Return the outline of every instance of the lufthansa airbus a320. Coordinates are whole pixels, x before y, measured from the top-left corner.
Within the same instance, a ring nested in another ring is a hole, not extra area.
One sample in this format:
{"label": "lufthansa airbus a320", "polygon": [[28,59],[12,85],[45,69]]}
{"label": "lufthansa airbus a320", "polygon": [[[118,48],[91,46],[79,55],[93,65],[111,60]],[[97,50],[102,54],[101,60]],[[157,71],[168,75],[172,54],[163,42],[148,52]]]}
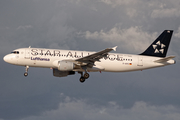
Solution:
{"label": "lufthansa airbus a320", "polygon": [[100,71],[111,72],[123,72],[143,70],[153,68],[165,66],[173,64],[175,64],[175,60],[172,59],[176,57],[174,56],[170,56],[166,57],[166,56],[171,39],[173,32],[172,30],[165,30],[144,52],[138,55],[128,54],[114,53],[110,53],[112,50],[116,51],[117,46],[112,48],[108,48],[98,52],[81,51],[69,50],[48,49],[40,48],[20,48],[15,50],[3,58],[5,62],[9,63],[14,65],[25,66],[25,71],[24,76],[28,76],[28,71],[29,67],[35,67],[52,68],[53,72],[53,75],[57,77],[64,77],[70,75],[74,75],[76,72],[81,74],[80,81],[80,82],[84,82],[85,80],[89,78],[89,72],[96,72]]}

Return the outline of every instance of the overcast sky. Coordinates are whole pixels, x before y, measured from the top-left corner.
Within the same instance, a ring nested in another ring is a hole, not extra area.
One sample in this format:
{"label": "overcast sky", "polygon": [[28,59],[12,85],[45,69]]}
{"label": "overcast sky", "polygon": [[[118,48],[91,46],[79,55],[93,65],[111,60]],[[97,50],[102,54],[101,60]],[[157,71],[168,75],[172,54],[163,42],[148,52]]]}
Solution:
{"label": "overcast sky", "polygon": [[[180,67],[180,39],[180,0],[1,0],[0,3],[0,68],[0,120],[79,120],[136,120],[179,120],[180,116],[180,79],[179,75]],[[142,71],[123,73],[90,73],[90,78],[83,84],[79,82],[79,74],[62,78],[53,77],[51,69],[37,68],[30,68],[28,78],[23,77],[26,68],[8,64],[3,61],[3,57],[15,49],[28,46],[44,48],[65,49],[93,51],[97,51],[111,47],[118,46],[117,52],[121,53],[136,54],[142,53],[165,29],[174,30],[174,32],[167,56],[168,55],[175,55],[176,64],[174,65]]]}

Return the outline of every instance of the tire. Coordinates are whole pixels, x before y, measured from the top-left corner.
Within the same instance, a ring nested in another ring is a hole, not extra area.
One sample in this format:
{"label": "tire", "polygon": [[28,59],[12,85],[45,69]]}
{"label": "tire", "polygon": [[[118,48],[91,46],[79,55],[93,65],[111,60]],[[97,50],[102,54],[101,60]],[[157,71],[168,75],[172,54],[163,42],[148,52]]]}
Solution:
{"label": "tire", "polygon": [[25,71],[24,76],[27,77],[28,75],[27,71],[26,73]]}
{"label": "tire", "polygon": [[82,77],[78,80],[82,83],[85,82],[85,78],[83,77]]}
{"label": "tire", "polygon": [[90,75],[87,73],[85,73],[84,76],[85,79],[88,79]]}

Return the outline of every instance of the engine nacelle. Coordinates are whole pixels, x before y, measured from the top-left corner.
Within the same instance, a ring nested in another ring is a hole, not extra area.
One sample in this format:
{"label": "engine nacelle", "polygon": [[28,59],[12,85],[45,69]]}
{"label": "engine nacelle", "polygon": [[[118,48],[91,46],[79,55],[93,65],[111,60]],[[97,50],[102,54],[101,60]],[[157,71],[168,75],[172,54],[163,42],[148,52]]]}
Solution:
{"label": "engine nacelle", "polygon": [[57,69],[53,69],[53,76],[58,77],[65,77],[69,75],[74,75],[76,73],[73,71],[60,71]]}
{"label": "engine nacelle", "polygon": [[59,61],[58,64],[58,70],[61,71],[72,71],[74,68],[74,63],[67,61]]}

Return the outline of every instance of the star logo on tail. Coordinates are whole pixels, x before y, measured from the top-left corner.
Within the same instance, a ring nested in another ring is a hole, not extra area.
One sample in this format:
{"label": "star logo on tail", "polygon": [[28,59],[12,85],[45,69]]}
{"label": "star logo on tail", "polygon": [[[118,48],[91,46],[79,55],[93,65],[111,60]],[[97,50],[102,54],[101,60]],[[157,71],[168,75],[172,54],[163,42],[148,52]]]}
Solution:
{"label": "star logo on tail", "polygon": [[164,49],[166,46],[159,41],[155,44],[151,46],[154,48],[154,51],[155,49],[154,53],[159,53],[163,54],[164,53]]}

